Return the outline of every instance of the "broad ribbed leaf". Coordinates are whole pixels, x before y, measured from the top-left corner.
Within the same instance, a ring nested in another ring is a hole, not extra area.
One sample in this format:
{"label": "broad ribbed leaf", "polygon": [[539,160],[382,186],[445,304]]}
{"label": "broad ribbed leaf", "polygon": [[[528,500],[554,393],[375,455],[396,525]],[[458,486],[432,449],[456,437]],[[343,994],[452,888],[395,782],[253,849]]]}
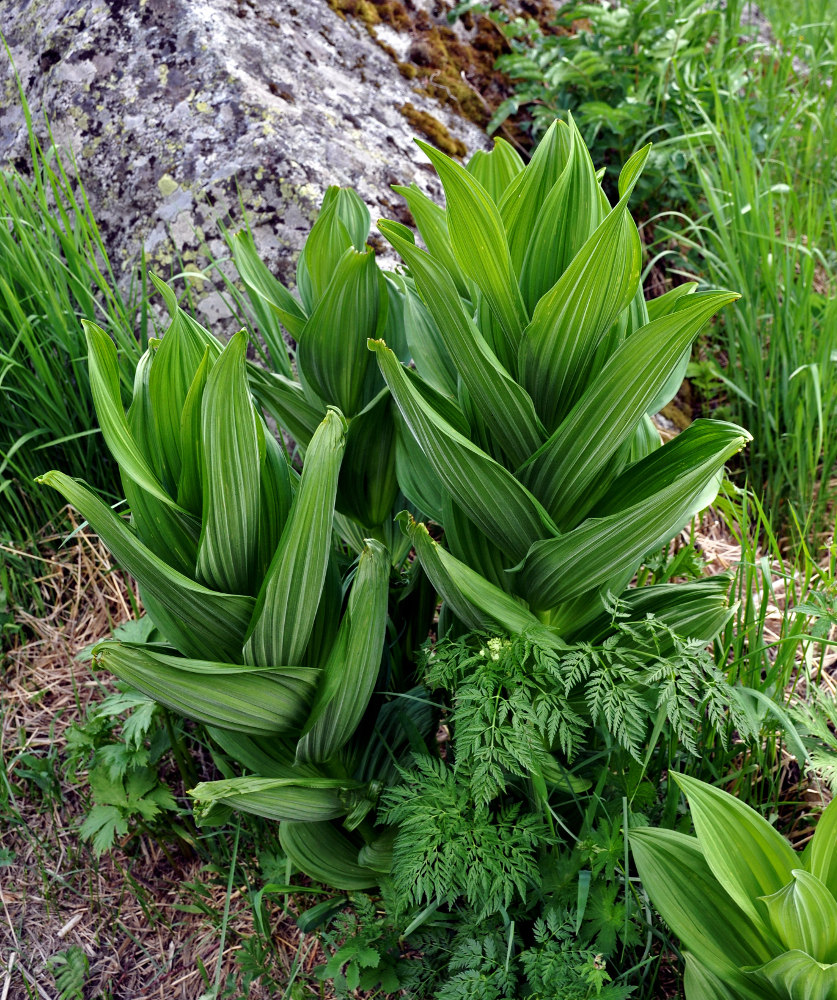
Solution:
{"label": "broad ribbed leaf", "polygon": [[[329,655],[338,631],[344,600],[343,583],[338,564],[337,555],[334,551],[329,560],[315,620],[303,660],[303,665],[321,668]],[[365,546],[361,538],[360,550]]]}
{"label": "broad ribbed leaf", "polygon": [[331,281],[338,262],[352,245],[352,237],[337,213],[337,197],[329,196],[330,188],[323,202],[323,206],[310,232],[297,263],[297,287],[306,313],[310,316]]}
{"label": "broad ribbed leaf", "polygon": [[706,321],[722,306],[738,298],[734,293],[718,292],[692,298],[689,306],[649,324],[628,339],[618,348],[563,422],[533,459],[524,476],[524,481],[561,527],[567,528],[578,522],[590,507],[589,497],[591,489],[613,460],[613,455],[635,430],[655,396],[666,383],[672,370]]}
{"label": "broad ribbed leaf", "polygon": [[299,302],[270,272],[258,255],[252,235],[248,230],[242,230],[229,240],[235,265],[247,291],[259,329],[267,345],[274,366],[283,376],[292,377],[292,370],[288,351],[282,332],[282,325],[294,339],[298,338],[307,318]]}
{"label": "broad ribbed leaf", "polygon": [[377,884],[380,877],[377,872],[358,864],[358,849],[348,836],[329,823],[311,823],[285,822],[279,826],[279,838],[283,851],[297,868],[314,880],[336,888],[349,890],[369,888]]}
{"label": "broad ribbed leaf", "polygon": [[[735,612],[728,605],[729,575],[719,574],[686,584],[664,584],[630,589],[619,595],[620,607],[631,616],[627,621],[642,621],[650,614],[670,627],[678,637],[699,639],[709,644]],[[578,633],[572,633],[573,642],[580,640],[599,643],[613,631],[612,616],[605,611],[589,623]]]}
{"label": "broad ribbed leaf", "polygon": [[687,282],[676,286],[658,297],[646,301],[646,307],[649,321],[653,321],[671,313],[682,304],[681,299],[693,293],[698,286],[698,282]]}
{"label": "broad ribbed leaf", "polygon": [[396,415],[396,474],[400,489],[413,507],[424,515],[439,524],[444,525],[444,506],[447,492],[442,482],[433,469],[428,466],[424,453],[398,411]]}
{"label": "broad ribbed leaf", "polygon": [[672,774],[688,800],[700,847],[709,867],[720,884],[733,900],[756,922],[762,922],[766,911],[758,898],[776,893],[791,881],[793,869],[798,866],[798,858],[782,835],[755,811],[732,795],[689,776]]}
{"label": "broad ribbed leaf", "polygon": [[723,980],[702,963],[693,954],[685,953],[684,989],[687,1000],[780,1000],[777,994],[760,985],[756,985],[753,980],[744,973],[725,970]]}
{"label": "broad ribbed leaf", "polygon": [[[149,376],[155,348],[149,347],[140,358],[135,371],[131,403],[127,411],[127,419],[128,427],[134,441],[147,461],[155,476],[159,479],[163,466],[163,462],[157,428],[153,416],[148,385]],[[200,508],[192,513],[200,514]]]}
{"label": "broad ribbed leaf", "polygon": [[203,449],[201,427],[201,421],[203,394],[211,364],[207,348],[187,394],[181,414],[180,436],[181,469],[177,487],[177,495],[178,503],[193,514],[200,517],[203,507]]}
{"label": "broad ribbed leaf", "polygon": [[466,164],[465,169],[480,182],[494,202],[499,205],[502,197],[511,182],[524,168],[524,163],[517,151],[504,139],[496,137],[491,151],[477,150]]}
{"label": "broad ribbed leaf", "polygon": [[[548,429],[554,429],[562,417],[570,411],[588,383],[597,365],[601,342],[621,312],[628,307],[638,288],[641,268],[642,250],[637,228],[628,211],[628,201],[633,184],[628,184],[624,196],[580,250],[555,284],[539,301],[520,343],[519,360],[520,379],[533,399],[537,411]],[[635,183],[650,147],[645,147],[630,159],[623,170]]]}
{"label": "broad ribbed leaf", "polygon": [[825,809],[817,822],[813,838],[806,852],[806,866],[809,872],[825,884],[833,896],[837,897],[837,799],[834,799]]}
{"label": "broad ribbed leaf", "polygon": [[507,236],[514,275],[520,274],[530,239],[535,228],[545,200],[559,178],[565,166],[570,151],[570,133],[568,128],[561,120],[555,120],[540,142],[524,171],[517,175],[507,189],[500,204],[500,212]]}
{"label": "broad ribbed leaf", "polygon": [[802,950],[819,962],[829,964],[837,962],[837,901],[822,881],[807,871],[794,868],[792,881],[772,895],[761,897],[767,908],[774,934],[788,950]]}
{"label": "broad ribbed leaf", "polygon": [[330,409],[315,433],[308,448],[301,480],[281,539],[260,591],[244,651],[246,662],[262,665],[301,662],[315,619],[329,559],[334,507],[340,465],[345,447],[346,422],[338,411]]}
{"label": "broad ribbed leaf", "polygon": [[536,500],[508,471],[471,443],[428,405],[416,389],[393,353],[379,340],[369,344],[377,354],[380,368],[403,417],[436,474],[467,515],[512,558],[522,558],[535,540],[552,533],[548,517]]}
{"label": "broad ribbed leaf", "polygon": [[555,632],[542,624],[522,602],[498,588],[468,566],[453,556],[432,539],[425,524],[415,521],[406,511],[400,513],[397,518],[403,530],[410,538],[424,569],[439,595],[451,608],[458,619],[470,630],[486,630],[498,627],[505,632],[513,634],[527,632],[548,648],[565,648],[565,644]]}
{"label": "broad ribbed leaf", "polygon": [[322,205],[322,210],[327,209],[334,200],[336,215],[344,225],[352,240],[353,245],[358,252],[363,251],[368,237],[371,221],[369,209],[353,188],[332,186],[327,189]]}
{"label": "broad ribbed leaf", "polygon": [[348,417],[353,417],[360,407],[366,374],[371,362],[366,347],[366,339],[375,336],[378,324],[380,299],[379,272],[372,249],[361,254],[350,248],[338,263],[331,282],[324,291],[299,338],[297,360],[301,374],[305,380],[325,402],[339,406]]}
{"label": "broad ribbed leaf", "polygon": [[[423,379],[441,393],[450,397],[456,396],[458,373],[444,340],[443,335],[412,283],[408,285],[407,279],[402,276],[396,276],[402,284],[405,299],[404,316],[405,331],[409,353]],[[404,233],[411,232],[404,227]]]}
{"label": "broad ribbed leaf", "polygon": [[388,390],[384,389],[374,400],[350,421],[347,435],[345,456],[341,468],[336,504],[340,512],[352,517],[366,527],[377,526],[391,519],[392,509],[398,490],[395,463],[396,440],[395,407]]}
{"label": "broad ribbed leaf", "polygon": [[91,390],[98,420],[105,442],[124,475],[128,475],[138,485],[164,503],[176,508],[177,504],[166,491],[131,433],[122,404],[116,348],[110,337],[98,326],[84,319],[83,325],[87,340]]}
{"label": "broad ribbed leaf", "polygon": [[348,810],[340,791],[361,787],[359,782],[327,778],[283,778],[241,777],[200,783],[188,793],[198,804],[197,811],[207,811],[217,804],[278,821],[322,822],[345,815]]}
{"label": "broad ribbed leaf", "polygon": [[632,854],[643,885],[655,907],[687,950],[722,978],[735,975],[742,966],[758,964],[770,958],[776,946],[762,920],[753,920],[732,900],[711,871],[696,839],[671,830],[644,827],[631,830],[629,837]]}
{"label": "broad ribbed leaf", "polygon": [[[256,415],[251,400],[245,371],[246,334],[243,330],[233,336],[208,375],[202,401],[203,495],[203,514],[197,566],[198,576],[213,589],[236,593],[254,593],[261,581],[257,579],[260,502],[260,459]],[[296,662],[281,659],[274,662]]]}
{"label": "broad ribbed leaf", "polygon": [[200,531],[200,520],[163,503],[155,496],[142,489],[127,476],[123,474],[122,483],[126,501],[131,514],[131,523],[138,539],[167,565],[191,578],[194,574]]}
{"label": "broad ribbed leaf", "polygon": [[264,453],[260,471],[260,502],[258,532],[257,573],[259,580],[263,579],[276,551],[289,515],[293,497],[293,489],[289,467],[285,453],[261,419],[257,416],[257,430],[259,438],[259,451]]}
{"label": "broad ribbed leaf", "polygon": [[248,668],[235,664],[181,658],[157,651],[146,645],[105,641],[94,647],[93,654],[97,664],[176,712],[202,723],[253,735],[266,735],[284,732],[299,724],[305,716],[316,686],[318,671],[312,668],[279,666],[267,669]]}
{"label": "broad ribbed leaf", "polygon": [[322,773],[313,765],[295,765],[295,739],[273,734],[266,737],[251,736],[230,730],[213,727],[208,727],[208,733],[228,756],[258,776],[270,778],[291,778],[295,780],[306,777],[323,777]]}
{"label": "broad ribbed leaf", "polygon": [[470,520],[448,494],[444,496],[443,519],[440,523],[444,525],[446,547],[456,557],[502,590],[509,592],[512,581],[507,571],[511,567],[511,563],[498,546],[477,527]]}
{"label": "broad ribbed leaf", "polygon": [[624,473],[613,485],[609,495],[596,512],[606,516],[590,518],[560,537],[534,543],[521,565],[515,569],[519,588],[533,607],[546,610],[599,587],[624,574],[629,579],[644,555],[670,539],[693,516],[714,500],[719,485],[718,476],[725,461],[749,440],[747,432],[733,425],[715,421],[701,421],[694,424],[685,432]]}
{"label": "broad ribbed leaf", "polygon": [[446,212],[426,195],[413,183],[409,187],[393,186],[393,190],[406,200],[409,209],[414,218],[420,235],[429,252],[440,261],[452,278],[460,295],[470,299],[470,287],[455,257],[451,243]]}
{"label": "broad ribbed leaf", "polygon": [[322,402],[307,396],[302,386],[297,382],[282,375],[267,372],[255,365],[248,363],[247,369],[250,388],[259,405],[264,408],[293,439],[296,444],[304,451],[317,427],[324,417],[326,410]]}
{"label": "broad ribbed leaf", "polygon": [[51,471],[37,480],[55,488],[78,510],[105,543],[117,562],[155,599],[168,616],[165,623],[158,621],[149,608],[149,613],[168,640],[185,656],[228,661],[240,661],[242,644],[255,603],[251,597],[213,592],[171,568],[139,541],[122,519],[83,486],[61,472]]}
{"label": "broad ribbed leaf", "polygon": [[408,265],[417,287],[439,330],[444,332],[445,345],[456,362],[457,369],[470,394],[471,399],[491,433],[514,465],[521,465],[543,442],[544,433],[530,397],[509,375],[486,343],[475,323],[465,312],[452,280],[440,262],[402,237],[396,228],[383,221],[378,227]]}
{"label": "broad ribbed leaf", "polygon": [[155,353],[149,374],[148,385],[151,407],[163,458],[163,482],[172,495],[176,492],[181,470],[181,420],[184,404],[199,368],[208,350],[213,361],[220,352],[220,345],[215,345],[215,350],[207,343],[205,331],[201,333],[196,323],[184,322],[182,310],[175,306],[170,325]]}
{"label": "broad ribbed leaf", "polygon": [[425,143],[415,140],[436,168],[445,190],[448,226],[454,256],[465,275],[474,281],[490,304],[504,331],[505,351],[499,352],[506,369],[513,372],[522,333],[528,319],[512,265],[502,219],[499,210],[484,187],[461,166],[449,157]]}
{"label": "broad ribbed leaf", "polygon": [[531,315],[541,297],[553,287],[581,248],[602,222],[607,210],[591,157],[574,123],[570,118],[569,127],[570,139],[568,156],[561,174],[546,197],[534,223],[520,274],[520,285],[525,304]]}
{"label": "broad ribbed leaf", "polygon": [[367,540],[366,548],[360,556],[345,615],[331,653],[323,665],[317,697],[303,735],[297,746],[297,760],[309,762],[323,762],[333,757],[351,737],[366,710],[379,673],[387,620],[387,607],[390,560],[386,548],[377,541]]}
{"label": "broad ribbed leaf", "polygon": [[753,972],[753,980],[765,982],[772,986],[780,1000],[833,1000],[837,993],[837,964],[823,965],[802,951],[789,951],[773,959]]}

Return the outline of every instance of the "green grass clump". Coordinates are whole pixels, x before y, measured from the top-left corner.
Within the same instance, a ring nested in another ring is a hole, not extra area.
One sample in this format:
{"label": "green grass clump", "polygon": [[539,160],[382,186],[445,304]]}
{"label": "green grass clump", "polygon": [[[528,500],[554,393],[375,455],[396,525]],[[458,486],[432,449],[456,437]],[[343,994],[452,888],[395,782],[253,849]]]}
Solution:
{"label": "green grass clump", "polygon": [[32,134],[30,126],[31,176],[12,169],[0,172],[0,438],[0,537],[19,545],[27,542],[59,511],[62,501],[51,492],[33,486],[35,476],[52,467],[96,481],[110,498],[119,499],[118,470],[101,441],[90,391],[85,341],[80,319],[95,320],[109,329],[120,351],[120,383],[129,392],[144,336],[136,337],[132,294],[126,300],[120,291],[81,181],[71,178],[54,148],[44,151]]}

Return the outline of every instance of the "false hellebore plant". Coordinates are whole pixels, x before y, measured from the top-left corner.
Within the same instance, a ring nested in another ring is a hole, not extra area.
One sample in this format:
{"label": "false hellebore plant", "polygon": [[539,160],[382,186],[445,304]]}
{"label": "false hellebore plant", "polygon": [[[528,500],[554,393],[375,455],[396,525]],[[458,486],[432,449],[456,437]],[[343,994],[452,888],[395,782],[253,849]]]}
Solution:
{"label": "false hellebore plant", "polygon": [[681,941],[686,953],[685,989],[687,1000],[835,1000],[837,996],[837,803],[832,802],[823,813],[807,849],[798,855],[776,830],[750,807],[717,788],[683,775],[673,775],[689,800],[697,838],[664,829],[639,828],[630,832],[630,843],[641,879],[653,903]]}
{"label": "false hellebore plant", "polygon": [[[100,329],[87,325],[93,392],[105,439],[120,465],[131,516],[130,526],[79,484],[53,471],[43,478],[78,508],[136,579],[161,639],[151,644],[101,643],[97,662],[172,708],[207,725],[223,751],[254,775],[201,784],[193,793],[204,809],[233,806],[278,819],[284,849],[301,871],[342,889],[373,885],[388,868],[393,836],[370,815],[381,786],[398,781],[398,764],[433,731],[432,709],[418,693],[414,652],[427,636],[440,598],[439,630],[524,634],[558,658],[579,640],[606,644],[614,631],[608,595],[617,597],[622,631],[650,616],[698,649],[726,622],[725,581],[628,588],[645,554],[664,544],[715,497],[725,461],[749,440],[746,431],[725,422],[699,421],[663,447],[649,417],[675,394],[697,332],[735,294],[682,287],[646,304],[640,288],[641,245],[627,204],[649,149],[638,152],[622,169],[619,202],[611,208],[576,126],[555,123],[527,166],[503,140],[464,167],[422,143],[445,187],[447,209],[438,207],[415,187],[401,188],[427,249],[419,249],[409,228],[383,221],[379,228],[404,260],[401,272],[384,274],[366,244],[370,214],[354,192],[330,188],[298,262],[296,297],[268,273],[246,232],[232,238],[234,256],[275,369],[269,373],[245,362],[245,334],[239,333],[224,347],[179,309],[170,289],[158,282],[173,317],[169,329],[141,360],[127,417],[120,406],[114,346]],[[717,674],[679,697],[665,669],[665,634],[652,670],[604,674],[588,702],[587,723],[613,723],[618,699],[628,697],[644,725],[650,715],[686,734],[698,715],[720,720],[729,693]],[[303,458],[301,477],[267,427],[260,406],[276,420]],[[590,668],[567,669],[567,686],[584,696]],[[628,746],[631,726],[610,728]],[[296,342],[289,353],[282,330]]]}

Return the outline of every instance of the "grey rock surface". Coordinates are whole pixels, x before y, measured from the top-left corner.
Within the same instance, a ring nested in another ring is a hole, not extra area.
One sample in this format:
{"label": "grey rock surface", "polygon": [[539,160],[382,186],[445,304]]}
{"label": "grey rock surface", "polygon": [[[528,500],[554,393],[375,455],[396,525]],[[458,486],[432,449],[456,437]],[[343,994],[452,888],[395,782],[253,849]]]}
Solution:
{"label": "grey rock surface", "polygon": [[[342,20],[321,0],[0,0],[0,22],[40,134],[47,115],[58,147],[74,155],[115,268],[128,276],[143,251],[162,275],[205,267],[207,249],[216,258],[226,255],[217,220],[236,226],[242,220],[241,200],[263,257],[282,280],[292,280],[294,262],[328,184],[354,185],[376,218],[396,215],[399,200],[389,186],[414,180],[436,197],[441,191],[425,157],[412,142],[412,128],[398,109],[408,101],[432,114],[472,151],[489,145],[481,130],[417,93],[359,22]],[[25,170],[28,154],[25,123],[12,70],[4,55],[0,60],[0,159]],[[203,296],[199,306],[210,325],[226,313],[216,293]]]}

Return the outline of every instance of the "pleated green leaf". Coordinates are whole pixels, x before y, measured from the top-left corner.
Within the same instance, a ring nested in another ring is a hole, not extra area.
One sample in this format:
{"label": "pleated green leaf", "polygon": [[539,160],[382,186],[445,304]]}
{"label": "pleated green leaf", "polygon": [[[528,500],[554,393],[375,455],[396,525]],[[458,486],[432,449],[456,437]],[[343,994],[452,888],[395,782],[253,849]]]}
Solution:
{"label": "pleated green leaf", "polygon": [[400,489],[413,507],[424,515],[439,524],[444,526],[444,508],[447,492],[441,480],[432,468],[428,466],[424,453],[398,411],[396,418],[396,474]]}
{"label": "pleated green leaf", "polygon": [[822,964],[809,955],[795,949],[778,956],[754,971],[754,980],[765,982],[774,989],[781,1000],[832,1000],[837,994],[837,964]]}
{"label": "pleated green leaf", "polygon": [[297,748],[297,759],[306,762],[325,762],[334,756],[352,736],[365,711],[374,690],[380,667],[387,620],[387,607],[390,560],[388,550],[377,541],[367,540],[366,547],[360,556],[345,615],[331,653],[323,665],[317,697]]}
{"label": "pleated green leaf", "polygon": [[97,664],[176,712],[202,723],[253,735],[267,735],[289,731],[304,719],[316,687],[318,671],[310,668],[298,667],[248,668],[236,664],[181,658],[158,651],[146,645],[105,641],[94,647],[93,654]]}
{"label": "pleated green leaf", "polygon": [[822,881],[805,870],[794,868],[792,880],[778,892],[761,897],[767,909],[774,934],[788,950],[798,949],[812,956],[819,962],[829,964],[837,962],[837,901]]}
{"label": "pleated green leaf", "polygon": [[[670,627],[675,634],[683,638],[694,638],[709,643],[728,622],[735,610],[727,605],[731,578],[723,573],[686,584],[663,584],[629,589],[618,596],[620,603],[630,616],[628,620],[641,621],[650,614]],[[571,636],[574,641],[580,640],[599,643],[613,631],[611,615],[604,612]]]}
{"label": "pleated green leaf", "polygon": [[765,911],[759,897],[772,895],[791,882],[793,870],[798,867],[798,857],[781,834],[754,810],[730,794],[689,776],[674,773],[675,779],[687,798],[702,852],[711,871],[724,890],[752,920],[762,922]]}
{"label": "pleated green leaf", "polygon": [[222,805],[277,821],[322,822],[345,815],[348,810],[340,791],[362,786],[357,782],[326,778],[282,778],[243,777],[200,783],[188,793],[198,804],[198,810],[207,811],[213,806]]}
{"label": "pleated green leaf", "polygon": [[200,520],[164,503],[132,481],[129,476],[123,474],[122,483],[126,501],[131,514],[131,523],[138,539],[167,565],[191,578],[194,574],[200,531]]}
{"label": "pleated green leaf", "polygon": [[396,276],[401,283],[404,293],[404,322],[409,354],[422,378],[442,394],[452,397],[456,396],[458,373],[444,340],[444,336],[412,283],[408,285],[407,279],[402,276]]}
{"label": "pleated green leaf", "polygon": [[314,823],[286,822],[279,826],[279,838],[283,851],[297,868],[312,879],[335,888],[349,890],[369,888],[378,884],[380,877],[378,873],[358,863],[358,849],[347,835],[328,822]]}
{"label": "pleated green leaf", "polygon": [[680,301],[695,291],[698,286],[698,282],[687,282],[676,286],[658,297],[646,301],[646,307],[649,321],[653,321],[671,313],[684,302]]}
{"label": "pleated green leaf", "polygon": [[504,591],[510,591],[511,579],[507,571],[512,566],[510,561],[496,544],[469,520],[456,502],[446,493],[444,498],[443,519],[440,523],[444,525],[446,548],[457,558],[476,571],[487,580]]}
{"label": "pleated green leaf", "polygon": [[122,404],[116,348],[109,336],[98,326],[86,320],[82,322],[87,339],[91,393],[104,440],[122,472],[153,496],[170,506],[177,507],[176,503],[166,491],[131,433]]}
{"label": "pleated green leaf", "polygon": [[695,422],[689,430],[631,468],[614,483],[609,495],[596,511],[603,516],[590,518],[560,537],[534,543],[521,566],[514,569],[520,590],[535,608],[547,609],[593,590],[622,575],[630,578],[644,555],[670,539],[693,516],[713,500],[719,485],[718,477],[725,461],[742,448],[750,436],[739,427],[717,421]]}
{"label": "pleated green leaf", "polygon": [[470,287],[454,254],[451,242],[446,212],[426,195],[413,183],[409,187],[393,186],[393,190],[404,198],[414,219],[420,235],[429,252],[441,262],[452,278],[460,295],[470,299]]}
{"label": "pleated green leaf", "polygon": [[277,549],[293,500],[293,488],[290,469],[285,453],[261,419],[257,417],[257,429],[259,442],[260,474],[258,536],[256,574],[259,581],[263,579]]}
{"label": "pleated green leaf", "polygon": [[464,168],[479,181],[494,202],[499,205],[502,197],[511,182],[524,168],[524,163],[517,151],[504,139],[496,137],[491,151],[477,150],[471,157]]}
{"label": "pleated green leaf", "polygon": [[366,350],[366,339],[375,336],[378,326],[381,292],[378,267],[372,249],[361,254],[350,248],[338,262],[331,282],[323,292],[299,337],[297,360],[301,374],[323,401],[339,406],[349,418],[360,410],[366,373],[371,361]]}
{"label": "pleated green leaf", "polygon": [[379,340],[369,344],[377,354],[381,371],[407,425],[421,447],[431,467],[452,496],[470,518],[512,558],[522,558],[535,540],[555,532],[545,511],[530,493],[502,466],[476,447],[429,406],[418,392],[393,353]]}
{"label": "pleated green leaf", "polygon": [[837,899],[837,799],[833,799],[820,816],[806,854],[807,870],[825,884],[833,896]]}
{"label": "pleated green leaf", "polygon": [[775,992],[766,992],[770,988],[756,982],[744,973],[725,969],[723,980],[702,963],[693,954],[685,953],[684,989],[687,1000],[781,1000]]}
{"label": "pleated green leaf", "polygon": [[776,944],[760,918],[752,918],[730,898],[711,870],[696,839],[674,831],[644,827],[630,830],[630,846],[640,879],[653,904],[685,948],[721,978],[737,976],[742,966],[761,964],[772,956]]}
{"label": "pleated green leaf", "polygon": [[506,349],[500,355],[506,368],[512,371],[528,316],[523,302],[512,265],[502,219],[499,210],[484,187],[461,166],[449,157],[425,143],[415,140],[436,168],[445,190],[448,226],[454,256],[465,275],[474,281],[491,306],[503,329]]}
{"label": "pleated green leaf", "polygon": [[[533,399],[536,409],[547,428],[553,430],[576,402],[594,373],[601,343],[621,312],[628,307],[639,286],[642,250],[637,228],[627,210],[632,184],[628,184],[626,193],[580,250],[555,284],[539,301],[520,342],[519,361],[520,380]],[[623,169],[635,184],[650,147],[645,147],[632,157]]]}
{"label": "pleated green leaf", "polygon": [[565,648],[565,644],[557,634],[546,626],[519,600],[492,584],[480,574],[453,556],[432,539],[425,524],[415,521],[406,511],[400,513],[397,518],[403,530],[410,538],[424,569],[439,595],[451,608],[458,619],[470,630],[493,630],[498,628],[507,633],[528,633],[548,648]]}
{"label": "pleated green leaf", "polygon": [[282,375],[267,372],[255,365],[248,363],[247,369],[250,388],[259,405],[264,408],[293,439],[296,444],[304,451],[317,427],[324,417],[326,409],[323,403],[308,396],[300,384]]}
{"label": "pleated green leaf", "polygon": [[151,407],[163,457],[163,482],[172,493],[176,492],[181,470],[181,431],[182,413],[187,396],[206,353],[214,360],[221,350],[220,345],[210,346],[207,342],[207,334],[195,323],[186,323],[182,311],[175,304],[170,325],[156,351],[149,374],[148,385]]}
{"label": "pleated green leaf", "polygon": [[499,207],[508,241],[514,275],[520,274],[531,236],[535,229],[545,200],[559,178],[566,164],[570,149],[570,131],[562,121],[556,119],[542,138],[525,170],[516,176],[505,192]]}
{"label": "pleated green leaf", "polygon": [[[335,552],[331,554],[312,631],[305,652],[303,665],[321,668],[330,654],[338,631],[344,600],[343,584]],[[361,538],[360,550],[365,546]]]}
{"label": "pleated green leaf", "polygon": [[177,495],[178,503],[193,514],[200,516],[203,508],[203,465],[204,461],[201,426],[203,394],[210,368],[210,356],[207,348],[187,394],[181,413],[180,438],[181,469],[177,487]]}
{"label": "pleated green leaf", "polygon": [[[162,452],[156,425],[153,416],[148,385],[149,376],[155,348],[149,347],[140,358],[134,376],[132,399],[126,415],[129,430],[135,442],[155,476],[159,479],[163,468]],[[199,514],[199,510],[191,512]]]}
{"label": "pleated green leaf", "polygon": [[332,279],[339,260],[353,246],[352,237],[339,215],[337,198],[327,193],[323,205],[297,262],[297,286],[306,314],[310,316]]}
{"label": "pleated green leaf", "polygon": [[613,460],[614,453],[630,437],[683,354],[707,320],[722,306],[738,298],[734,293],[718,292],[692,297],[689,306],[652,322],[622,343],[566,418],[532,460],[524,475],[524,482],[540,500],[559,525],[566,528],[579,521],[592,504],[583,502]]}
{"label": "pleated green leaf", "polygon": [[582,247],[602,222],[607,210],[591,157],[574,123],[571,118],[569,124],[569,152],[562,172],[544,200],[534,222],[520,273],[521,292],[528,310],[532,313],[541,297],[553,287]]}
{"label": "pleated green leaf", "polygon": [[388,390],[384,389],[375,399],[349,422],[344,460],[341,467],[336,506],[340,512],[354,518],[361,524],[368,527],[380,525],[390,520],[398,488],[396,473],[396,426],[393,411],[395,407]]}
{"label": "pleated green leaf", "polygon": [[335,213],[345,227],[351,238],[353,245],[358,252],[363,251],[368,237],[371,221],[370,213],[366,205],[354,189],[347,187],[330,186],[327,190],[322,203],[322,210],[326,210],[333,201],[335,205]]}
{"label": "pleated green leaf", "polygon": [[296,780],[307,777],[323,777],[322,773],[313,765],[296,765],[295,760],[295,740],[275,734],[264,737],[247,735],[236,731],[212,727],[208,727],[208,733],[216,744],[232,759],[257,775],[268,778],[288,778]]}
{"label": "pleated green leaf", "polygon": [[244,284],[260,331],[267,345],[274,368],[287,377],[292,377],[292,370],[288,351],[282,332],[282,325],[293,338],[297,339],[306,322],[307,317],[298,301],[270,272],[257,253],[251,232],[242,230],[230,239],[234,262]]}
{"label": "pleated green leaf", "polygon": [[103,540],[115,559],[166,612],[166,622],[159,622],[149,607],[149,614],[164,634],[185,656],[235,662],[241,660],[241,648],[254,605],[252,597],[214,592],[171,568],[138,539],[121,518],[83,486],[61,472],[51,471],[37,481],[55,488],[76,508]]}
{"label": "pleated green leaf", "polygon": [[252,593],[257,589],[256,570],[258,559],[260,500],[260,458],[256,415],[251,401],[245,370],[246,334],[243,330],[233,336],[209,373],[203,395],[201,431],[203,456],[203,518],[197,565],[198,576],[213,589],[237,593]]}
{"label": "pleated green leaf", "polygon": [[476,325],[465,311],[452,280],[440,262],[402,237],[396,229],[384,221],[378,227],[408,265],[417,287],[439,330],[443,332],[447,349],[456,360],[457,369],[470,394],[473,403],[491,432],[513,464],[520,465],[542,444],[544,433],[529,395],[511,377],[488,346]]}
{"label": "pleated green leaf", "polygon": [[301,662],[315,619],[330,555],[333,516],[339,471],[345,445],[346,423],[339,411],[330,409],[311,440],[299,486],[278,547],[261,587],[244,651],[246,662],[262,665]]}

